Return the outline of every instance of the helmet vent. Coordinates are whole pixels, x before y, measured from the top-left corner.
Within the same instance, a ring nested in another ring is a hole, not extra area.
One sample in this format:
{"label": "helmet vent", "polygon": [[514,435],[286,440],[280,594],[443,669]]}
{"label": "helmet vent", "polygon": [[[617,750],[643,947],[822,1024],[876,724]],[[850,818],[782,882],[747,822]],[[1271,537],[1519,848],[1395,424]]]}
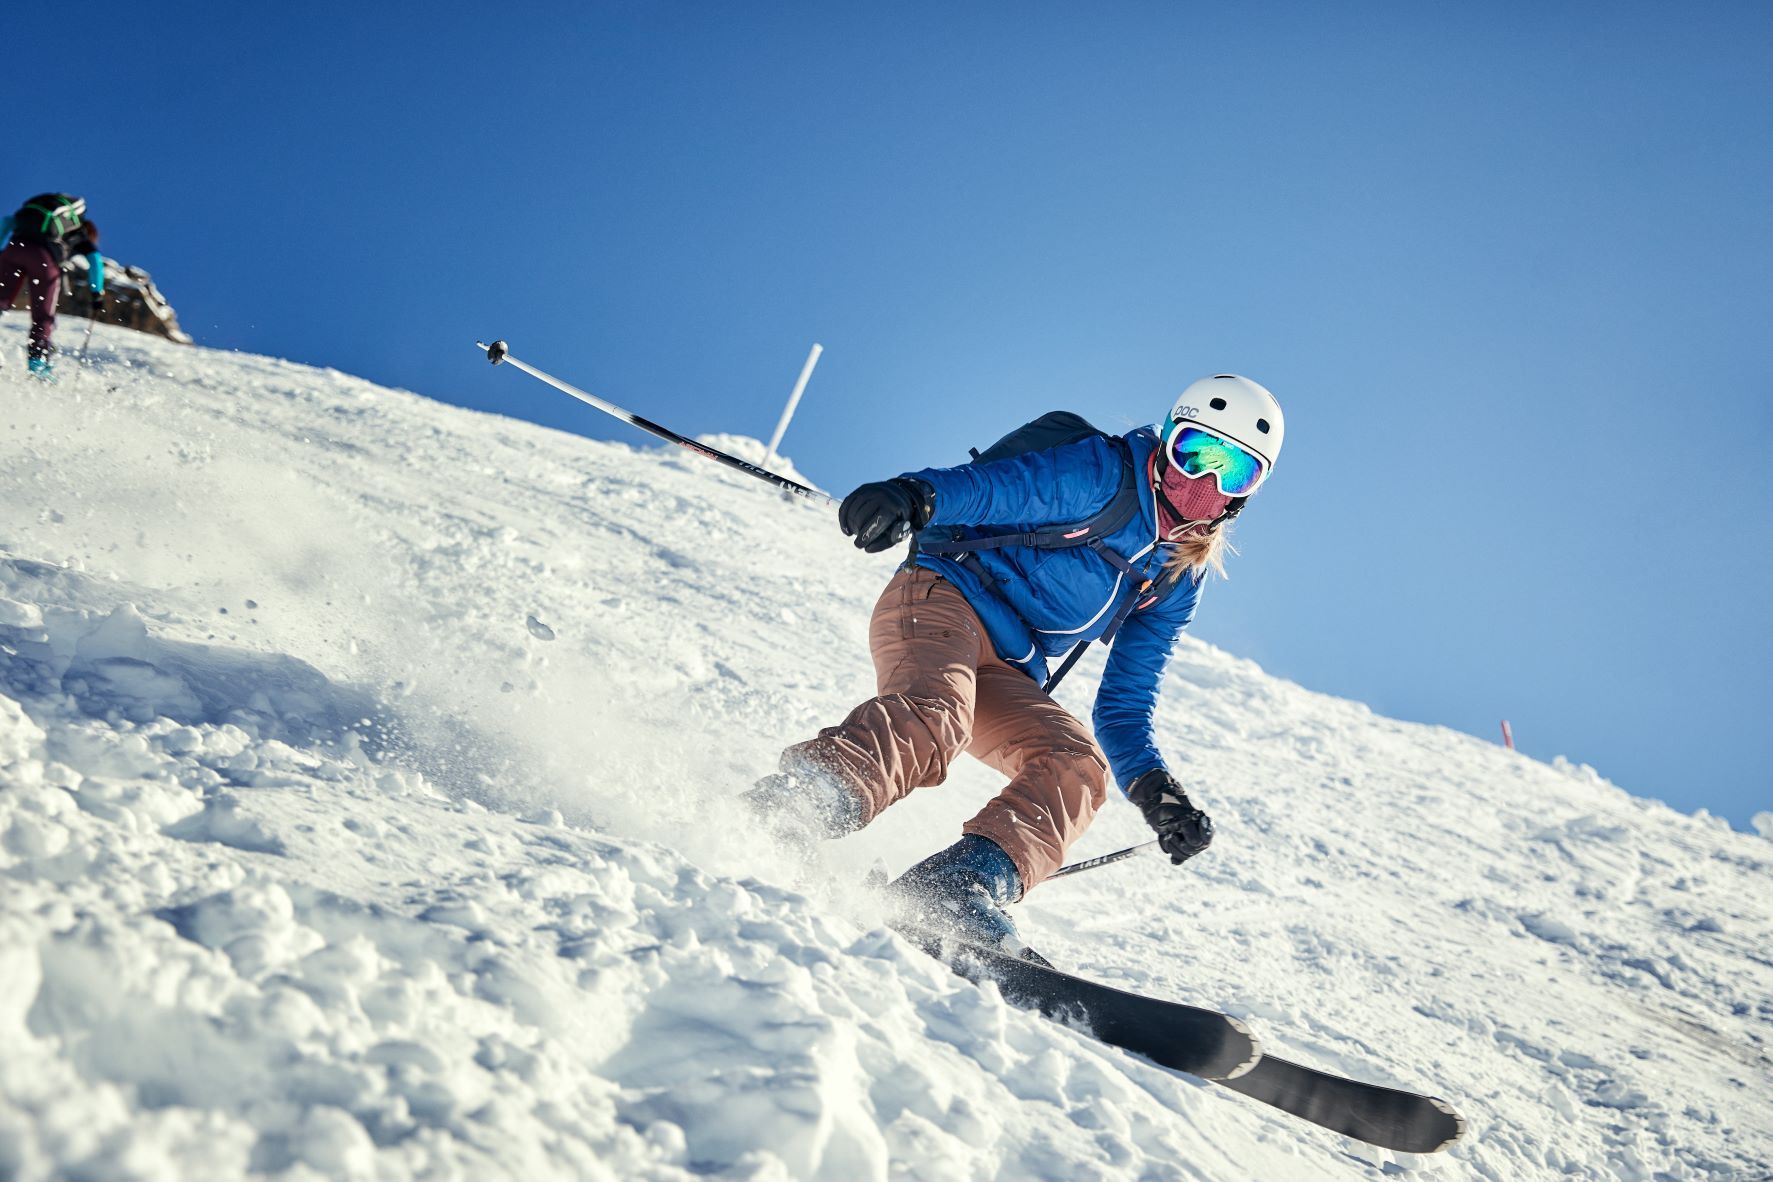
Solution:
{"label": "helmet vent", "polygon": [[1211,399],[1210,405],[1213,410],[1222,410],[1226,409],[1227,404],[1225,399],[1218,397]]}
{"label": "helmet vent", "polygon": [[1259,431],[1264,434],[1270,433],[1270,423],[1265,419],[1258,419],[1256,425]]}
{"label": "helmet vent", "polygon": [[1219,374],[1214,376],[1214,380],[1235,379],[1238,375],[1228,374]]}

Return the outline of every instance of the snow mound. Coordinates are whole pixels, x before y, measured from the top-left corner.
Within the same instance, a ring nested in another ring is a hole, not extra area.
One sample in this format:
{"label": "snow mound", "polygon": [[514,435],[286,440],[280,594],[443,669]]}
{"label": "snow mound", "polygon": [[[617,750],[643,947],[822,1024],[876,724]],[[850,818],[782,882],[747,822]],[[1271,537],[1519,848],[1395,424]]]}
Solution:
{"label": "snow mound", "polygon": [[737,458],[810,487],[817,487],[811,480],[798,471],[790,458],[779,454],[771,458],[766,442],[751,437],[740,435],[715,433],[696,436],[698,442]]}
{"label": "snow mound", "polygon": [[[821,510],[678,450],[593,443],[272,359],[177,347],[100,326],[84,380],[50,390],[0,368],[13,428],[0,439],[0,1070],[0,1177],[988,1178],[1339,1179],[1408,1172],[1444,1178],[1733,1179],[1764,1177],[1773,1150],[1772,858],[1765,842],[1621,793],[1588,768],[1544,765],[1454,732],[1384,719],[1190,640],[1175,657],[1159,715],[1161,741],[1220,822],[1215,850],[1182,870],[1138,859],[1042,887],[1022,907],[1026,933],[1052,958],[1111,984],[1233,1011],[1289,1058],[1451,1098],[1472,1122],[1467,1142],[1433,1159],[1366,1148],[1102,1045],[952,977],[888,932],[854,880],[877,857],[898,868],[946,841],[996,785],[972,765],[805,868],[749,833],[731,799],[790,741],[834,720],[870,689],[865,617],[892,560],[858,558]],[[1111,805],[1078,857],[1140,840],[1134,810]],[[1097,656],[1064,689],[1073,708],[1088,702]],[[756,462],[761,443],[708,436],[710,444]]]}

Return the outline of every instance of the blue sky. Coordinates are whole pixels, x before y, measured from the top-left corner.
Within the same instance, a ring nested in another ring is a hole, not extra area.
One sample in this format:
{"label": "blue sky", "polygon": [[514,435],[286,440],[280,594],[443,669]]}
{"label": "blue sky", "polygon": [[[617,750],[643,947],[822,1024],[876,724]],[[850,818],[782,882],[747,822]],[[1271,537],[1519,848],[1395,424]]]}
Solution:
{"label": "blue sky", "polygon": [[1305,685],[1490,738],[1509,716],[1523,751],[1587,762],[1629,790],[1745,822],[1773,799],[1759,740],[1770,706],[1773,374],[1765,342],[1773,255],[1773,9],[1763,4],[505,4],[367,4],[353,6],[99,5],[84,7],[79,45],[60,47],[54,109],[15,129],[2,176],[19,197],[51,187],[86,194],[110,255],[151,269],[199,342],[321,363],[454,402],[631,443],[645,438],[471,352],[476,336],[503,335],[523,357],[681,431],[767,434],[810,343],[827,350],[784,450],[831,489],[965,455],[1036,412],[1067,406],[1114,427],[1154,420],[1193,377],[1234,369],[1270,385],[1289,412],[1286,456],[1240,525],[1232,581],[1209,591],[1194,631]]}

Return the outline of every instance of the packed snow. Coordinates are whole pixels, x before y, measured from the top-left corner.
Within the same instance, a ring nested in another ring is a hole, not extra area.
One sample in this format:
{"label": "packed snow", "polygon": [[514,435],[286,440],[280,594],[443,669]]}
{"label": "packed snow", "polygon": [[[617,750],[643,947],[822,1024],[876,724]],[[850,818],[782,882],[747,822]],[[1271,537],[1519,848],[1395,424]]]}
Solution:
{"label": "packed snow", "polygon": [[[1187,639],[1174,660],[1157,722],[1163,746],[1220,828],[1213,851],[1182,868],[1140,857],[1040,887],[1019,910],[1025,935],[1058,964],[1120,987],[1227,1010],[1252,1022],[1270,1051],[1359,1078],[1444,1096],[1470,1121],[1466,1139],[1444,1154],[1408,1158],[1340,1137],[1005,1004],[994,988],[960,981],[890,932],[859,880],[877,859],[895,871],[947,842],[996,785],[971,762],[805,868],[754,832],[733,800],[778,754],[872,692],[865,620],[893,559],[859,557],[821,510],[678,450],[587,441],[280,360],[183,347],[100,327],[86,368],[64,359],[59,387],[23,376],[21,317],[0,323],[0,874],[0,1178],[373,1178],[1096,1179],[1748,1179],[1773,1177],[1773,843],[1624,793],[1587,767],[1539,762],[1450,730],[1398,722],[1270,676],[1238,657]],[[1136,810],[1113,801],[1074,856],[1099,854],[1145,838]],[[1060,693],[1086,711],[1101,657],[1092,656]],[[931,462],[961,459],[961,442],[931,438]]]}

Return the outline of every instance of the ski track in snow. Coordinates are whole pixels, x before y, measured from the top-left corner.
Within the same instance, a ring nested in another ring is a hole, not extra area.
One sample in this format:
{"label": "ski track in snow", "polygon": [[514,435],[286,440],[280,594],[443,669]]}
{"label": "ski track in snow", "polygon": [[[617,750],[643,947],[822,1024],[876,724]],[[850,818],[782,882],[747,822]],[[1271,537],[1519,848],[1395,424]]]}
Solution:
{"label": "ski track in snow", "polygon": [[[1020,909],[1026,935],[1057,962],[1108,983],[1246,1016],[1272,1052],[1372,1081],[1446,1096],[1471,1122],[1465,1142],[1433,1158],[1377,1151],[1103,1046],[956,979],[888,932],[855,881],[877,857],[896,870],[949,840],[995,784],[972,762],[804,869],[758,840],[732,802],[786,743],[834,721],[871,690],[865,620],[893,561],[858,557],[822,511],[675,450],[592,442],[279,360],[170,345],[101,326],[87,372],[47,389],[22,376],[22,317],[0,320],[0,507],[0,1178],[362,1177],[1264,1179],[1749,1179],[1773,1177],[1773,844],[1620,792],[1587,767],[1540,763],[1453,731],[1384,719],[1190,639],[1175,658],[1158,718],[1161,744],[1220,826],[1213,851],[1180,870],[1139,858],[1039,888]],[[1143,840],[1136,811],[1113,801],[1074,857]],[[1079,711],[1094,694],[1095,654],[1060,692]]]}

